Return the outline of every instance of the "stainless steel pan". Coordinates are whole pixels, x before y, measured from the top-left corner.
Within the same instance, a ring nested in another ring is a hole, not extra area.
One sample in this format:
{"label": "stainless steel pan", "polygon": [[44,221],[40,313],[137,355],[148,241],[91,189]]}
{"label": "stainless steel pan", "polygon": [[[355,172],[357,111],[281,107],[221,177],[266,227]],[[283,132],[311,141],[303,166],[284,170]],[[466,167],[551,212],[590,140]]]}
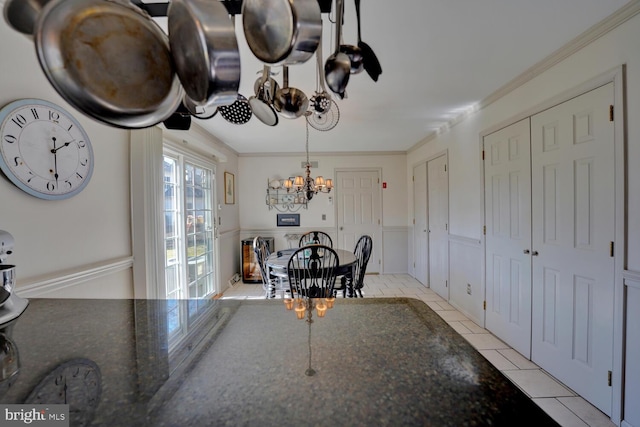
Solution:
{"label": "stainless steel pan", "polygon": [[15,30],[30,36],[34,34],[35,24],[44,6],[50,0],[6,0],[4,4],[4,17],[6,22]]}
{"label": "stainless steel pan", "polygon": [[242,13],[244,33],[250,49],[259,60],[268,64],[278,64],[291,65],[307,61],[314,54],[320,39],[322,27],[321,11],[317,0],[243,0]]}
{"label": "stainless steel pan", "polygon": [[240,56],[233,23],[226,8],[220,1],[202,0],[171,0],[167,13],[170,47],[178,76],[187,95],[198,106],[227,105],[233,103],[237,98],[240,81]]}
{"label": "stainless steel pan", "polygon": [[37,21],[34,37],[39,62],[47,78],[62,97],[80,111],[104,123],[125,128],[142,128],[152,126],[166,119],[175,111],[182,100],[182,88],[175,72],[166,34],[148,15],[129,3],[110,0],[53,0],[46,5]]}

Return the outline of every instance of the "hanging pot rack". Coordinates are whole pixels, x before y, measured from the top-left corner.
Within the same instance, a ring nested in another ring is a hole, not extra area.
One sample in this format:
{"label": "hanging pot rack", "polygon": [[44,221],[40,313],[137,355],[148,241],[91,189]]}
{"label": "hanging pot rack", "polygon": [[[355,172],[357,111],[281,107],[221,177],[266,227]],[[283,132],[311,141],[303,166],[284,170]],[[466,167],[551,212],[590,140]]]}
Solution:
{"label": "hanging pot rack", "polygon": [[[159,3],[145,3],[140,0],[132,0],[131,2],[148,13],[151,17],[166,17],[169,2]],[[222,4],[226,7],[230,15],[234,16],[241,14],[243,0],[220,0]],[[332,0],[317,0],[320,7],[321,13],[331,13]]]}

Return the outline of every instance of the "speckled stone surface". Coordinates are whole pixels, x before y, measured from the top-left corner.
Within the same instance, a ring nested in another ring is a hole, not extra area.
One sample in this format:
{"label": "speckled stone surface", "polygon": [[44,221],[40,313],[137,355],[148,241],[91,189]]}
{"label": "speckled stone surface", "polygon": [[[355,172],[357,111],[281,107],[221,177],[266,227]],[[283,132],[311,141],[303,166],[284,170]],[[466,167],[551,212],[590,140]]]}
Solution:
{"label": "speckled stone surface", "polygon": [[[18,379],[0,399],[0,403],[19,403],[46,373],[60,362],[73,357],[90,357],[101,368],[103,393],[89,425],[120,426],[148,425],[153,426],[473,426],[493,425],[508,426],[552,426],[557,424],[486,360],[424,303],[414,299],[394,299],[337,300],[337,304],[321,320],[315,316],[311,328],[278,300],[243,301],[219,300],[210,302],[209,314],[199,326],[191,325],[192,335],[168,358],[165,313],[166,302],[102,300],[32,300],[30,306],[14,326],[11,335],[20,352],[22,368]],[[311,366],[317,373],[313,376],[304,375],[309,363],[309,342],[311,346]]]}

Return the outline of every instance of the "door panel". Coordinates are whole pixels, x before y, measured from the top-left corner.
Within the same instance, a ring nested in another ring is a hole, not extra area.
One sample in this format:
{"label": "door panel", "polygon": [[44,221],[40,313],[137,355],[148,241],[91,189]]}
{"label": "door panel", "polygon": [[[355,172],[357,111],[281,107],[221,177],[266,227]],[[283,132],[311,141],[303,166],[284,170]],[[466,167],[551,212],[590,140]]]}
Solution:
{"label": "door panel", "polygon": [[448,205],[448,189],[447,156],[443,155],[427,162],[428,233],[429,287],[445,299],[449,301],[449,289],[448,285],[449,267],[448,217],[449,212]]}
{"label": "door panel", "polygon": [[562,381],[607,414],[611,414],[611,388],[607,384],[608,371],[612,369],[614,258],[610,256],[610,244],[614,239],[614,196],[615,190],[614,133],[613,122],[609,122],[609,105],[613,104],[613,82],[531,117],[532,119],[532,198],[541,202],[533,204],[532,228],[533,232],[533,249],[540,255],[533,257],[533,297],[532,360]]}
{"label": "door panel", "polygon": [[367,268],[367,273],[378,273],[380,269],[381,240],[380,235],[380,210],[379,175],[378,171],[338,171],[337,176],[337,185],[336,192],[338,215],[338,231],[337,248],[353,251],[358,239],[365,234],[371,236],[373,241],[372,253]]}
{"label": "door panel", "polygon": [[414,225],[413,229],[414,249],[414,275],[417,280],[425,286],[429,286],[428,277],[428,264],[427,211],[427,163],[422,163],[415,167],[413,172],[414,188]]}
{"label": "door panel", "polygon": [[485,167],[486,266],[486,328],[509,344],[528,358],[530,357],[531,327],[531,259],[529,254],[531,246],[531,196],[530,135],[529,118],[484,137]]}

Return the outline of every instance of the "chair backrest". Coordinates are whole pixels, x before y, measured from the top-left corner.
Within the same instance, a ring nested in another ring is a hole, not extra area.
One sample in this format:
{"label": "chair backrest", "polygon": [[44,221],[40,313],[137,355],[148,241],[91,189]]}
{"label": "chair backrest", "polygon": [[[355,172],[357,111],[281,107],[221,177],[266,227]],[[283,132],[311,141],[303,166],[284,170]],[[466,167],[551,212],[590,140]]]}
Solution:
{"label": "chair backrest", "polygon": [[362,235],[359,239],[355,247],[354,252],[357,260],[354,269],[354,278],[353,283],[354,289],[362,289],[364,282],[364,276],[366,272],[366,268],[372,251],[372,238],[367,235]]}
{"label": "chair backrest", "polygon": [[304,234],[300,237],[299,242],[299,248],[309,244],[318,244],[327,246],[333,249],[333,243],[331,237],[326,233],[319,231],[312,231]]}
{"label": "chair backrest", "polygon": [[259,266],[263,284],[263,288],[269,284],[269,276],[266,264],[266,260],[270,253],[266,240],[260,236],[256,236],[253,241],[253,247],[257,262]]}
{"label": "chair backrest", "polygon": [[294,295],[313,298],[324,298],[332,296],[336,278],[336,273],[339,262],[337,254],[333,249],[325,245],[309,245],[298,249],[291,256],[288,262],[287,271],[291,293]]}

